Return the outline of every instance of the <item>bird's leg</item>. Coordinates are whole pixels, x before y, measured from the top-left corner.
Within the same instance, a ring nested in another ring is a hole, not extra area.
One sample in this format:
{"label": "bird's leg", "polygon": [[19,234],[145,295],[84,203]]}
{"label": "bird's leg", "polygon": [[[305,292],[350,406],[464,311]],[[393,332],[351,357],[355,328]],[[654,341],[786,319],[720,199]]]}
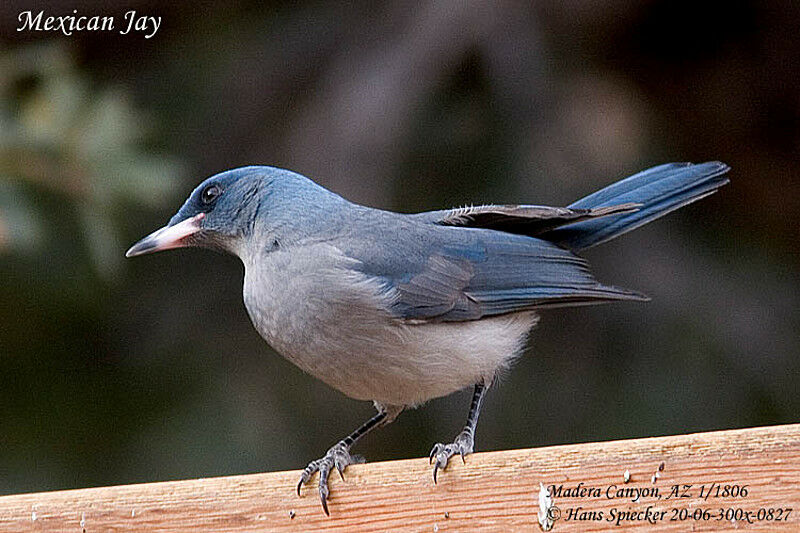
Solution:
{"label": "bird's leg", "polygon": [[447,466],[449,459],[456,454],[460,454],[463,462],[465,462],[465,456],[473,452],[474,444],[474,437],[477,424],[484,397],[489,386],[483,382],[476,383],[466,425],[455,439],[453,443],[448,444],[436,443],[430,453],[430,459],[433,463],[435,459],[433,474],[434,483],[437,483],[437,473],[439,469],[444,470]]}
{"label": "bird's leg", "polygon": [[362,437],[376,427],[392,422],[402,410],[402,407],[390,406],[386,407],[376,404],[378,413],[363,424],[349,435],[330,448],[322,458],[310,462],[303,471],[297,487],[298,496],[302,486],[310,481],[315,472],[319,472],[319,493],[322,506],[326,515],[330,515],[327,504],[329,494],[328,479],[331,470],[335,467],[342,479],[345,468],[351,464],[365,463],[365,459],[359,455],[350,455],[350,448]]}

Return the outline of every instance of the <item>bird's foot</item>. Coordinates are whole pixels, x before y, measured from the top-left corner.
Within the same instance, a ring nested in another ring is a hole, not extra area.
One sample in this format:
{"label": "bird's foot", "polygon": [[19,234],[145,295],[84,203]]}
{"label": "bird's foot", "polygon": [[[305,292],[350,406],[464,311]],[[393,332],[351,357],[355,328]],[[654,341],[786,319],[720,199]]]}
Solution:
{"label": "bird's foot", "polygon": [[297,486],[297,492],[299,497],[302,485],[307,484],[316,472],[319,472],[319,491],[321,503],[324,511],[326,515],[330,515],[327,504],[327,500],[329,495],[328,480],[331,470],[335,467],[343,481],[344,479],[343,473],[347,466],[351,464],[365,463],[365,459],[361,456],[357,455],[350,456],[349,447],[342,440],[328,450],[326,454],[321,458],[310,462],[303,471],[299,482]]}
{"label": "bird's foot", "polygon": [[465,456],[473,452],[474,444],[474,438],[472,433],[468,431],[462,431],[455,439],[453,443],[448,444],[436,443],[430,453],[430,462],[434,463],[433,478],[435,484],[437,481],[437,473],[439,469],[446,469],[449,459],[456,454],[460,454],[463,463],[465,460]]}

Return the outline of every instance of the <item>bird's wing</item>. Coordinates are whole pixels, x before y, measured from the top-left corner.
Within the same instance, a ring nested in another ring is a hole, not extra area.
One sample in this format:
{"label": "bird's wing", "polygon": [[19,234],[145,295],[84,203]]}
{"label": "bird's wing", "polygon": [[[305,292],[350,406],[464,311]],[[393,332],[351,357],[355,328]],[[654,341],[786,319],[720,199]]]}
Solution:
{"label": "bird's wing", "polygon": [[457,226],[490,229],[534,237],[564,225],[616,214],[635,212],[641,205],[636,203],[620,203],[622,204],[592,208],[574,208],[528,205],[489,205],[464,207],[455,209],[420,213],[412,216],[422,221],[445,226]]}
{"label": "bird's wing", "polygon": [[380,238],[351,245],[346,253],[357,260],[361,271],[372,277],[378,277],[395,296],[391,308],[392,313],[403,319],[429,321],[461,321],[539,308],[594,304],[617,300],[647,300],[643,295],[627,290],[602,285],[592,276],[585,261],[567,250],[542,240],[497,231],[414,224],[393,233],[392,241]]}

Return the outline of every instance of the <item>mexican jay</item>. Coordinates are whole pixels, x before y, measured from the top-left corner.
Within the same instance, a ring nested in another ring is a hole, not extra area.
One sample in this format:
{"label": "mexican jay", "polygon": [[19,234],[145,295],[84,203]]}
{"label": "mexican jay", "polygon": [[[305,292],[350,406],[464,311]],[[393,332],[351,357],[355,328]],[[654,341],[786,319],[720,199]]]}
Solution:
{"label": "mexican jay", "polygon": [[373,401],[378,413],[304,469],[297,490],[319,471],[319,493],[324,511],[328,513],[328,476],[334,467],[341,473],[349,464],[362,460],[349,454],[354,443],[375,427],[391,422],[402,410],[471,386],[475,387],[466,425],[453,442],[436,444],[431,452],[434,479],[452,456],[470,454],[483,398],[494,377],[520,354],[541,309],[648,299],[638,292],[601,284],[577,254],[708,195],[727,183],[725,163],[711,162],[701,164],[675,163],[653,167],[609,186],[564,208],[532,205],[487,205],[406,215],[354,204],[297,173],[269,166],[251,166],[222,172],[201,182],[166,226],[146,237],[127,250],[128,257],[179,247],[198,246],[236,254],[245,265],[243,300],[255,328],[274,349],[303,370],[354,399]]}

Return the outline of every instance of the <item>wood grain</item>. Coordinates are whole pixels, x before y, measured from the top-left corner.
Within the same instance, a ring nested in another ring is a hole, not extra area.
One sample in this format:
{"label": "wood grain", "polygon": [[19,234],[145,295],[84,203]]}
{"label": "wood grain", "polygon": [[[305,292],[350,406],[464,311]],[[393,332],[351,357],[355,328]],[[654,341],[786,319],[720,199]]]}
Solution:
{"label": "wood grain", "polygon": [[[459,459],[439,475],[439,484],[434,486],[427,458],[350,466],[343,481],[331,475],[331,518],[323,515],[315,486],[304,487],[301,498],[294,493],[299,471],[283,472],[18,495],[0,497],[0,532],[46,531],[101,532],[142,531],[152,532],[337,531],[539,531],[537,518],[539,483],[564,487],[554,502],[560,516],[552,531],[604,531],[621,528],[608,518],[613,510],[639,512],[638,519],[621,521],[625,530],[717,531],[732,530],[800,531],[800,424],[750,429],[473,454],[464,466]],[[634,497],[608,499],[607,490],[612,485],[619,489],[658,489],[660,498],[652,495],[633,502]],[[600,489],[600,495],[566,496],[564,491],[578,486]],[[787,521],[766,520],[767,509],[792,509]],[[710,487],[745,486],[747,495],[721,497],[725,490]],[[647,522],[644,512],[650,506],[651,512],[667,511],[662,520]],[[581,512],[603,512],[602,520],[578,520]],[[733,509],[740,519],[718,518],[720,510]],[[668,497],[673,486],[690,497]],[[699,495],[701,485],[712,493],[706,500]],[[712,513],[707,520],[700,515],[706,508]],[[686,509],[687,519],[672,509]],[[630,482],[624,483],[624,471],[629,470]],[[751,524],[741,513],[752,512]]]}

